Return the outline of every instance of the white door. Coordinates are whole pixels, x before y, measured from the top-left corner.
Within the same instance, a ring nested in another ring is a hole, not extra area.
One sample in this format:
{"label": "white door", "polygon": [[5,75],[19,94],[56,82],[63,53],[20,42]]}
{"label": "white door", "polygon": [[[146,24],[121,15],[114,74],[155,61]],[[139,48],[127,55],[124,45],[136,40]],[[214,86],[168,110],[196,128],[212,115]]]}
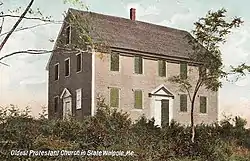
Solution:
{"label": "white door", "polygon": [[155,100],[155,105],[154,110],[155,108],[154,113],[155,125],[161,126],[161,100]]}
{"label": "white door", "polygon": [[71,97],[66,97],[68,98],[64,98],[63,103],[63,119],[69,119],[70,117],[71,115],[72,117],[72,108]]}
{"label": "white door", "polygon": [[160,126],[158,127],[163,127],[161,126],[169,124],[170,117],[169,108],[169,99],[163,98],[161,99],[155,99],[154,106],[155,104],[154,109],[154,113],[155,125]]}

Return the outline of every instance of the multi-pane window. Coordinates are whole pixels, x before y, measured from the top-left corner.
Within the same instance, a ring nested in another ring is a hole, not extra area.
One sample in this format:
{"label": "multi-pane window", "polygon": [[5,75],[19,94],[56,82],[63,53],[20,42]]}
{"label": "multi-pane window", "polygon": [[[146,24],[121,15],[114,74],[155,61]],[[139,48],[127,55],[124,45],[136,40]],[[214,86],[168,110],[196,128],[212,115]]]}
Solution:
{"label": "multi-pane window", "polygon": [[59,97],[57,96],[55,97],[54,98],[54,111],[55,113],[58,112],[59,102]]}
{"label": "multi-pane window", "polygon": [[207,97],[203,96],[200,96],[200,113],[207,113]]}
{"label": "multi-pane window", "polygon": [[142,57],[138,56],[137,55],[134,59],[134,69],[136,74],[142,74],[143,72],[143,61]]}
{"label": "multi-pane window", "polygon": [[187,77],[187,63],[181,63],[180,66],[180,75],[181,79],[186,79]]}
{"label": "multi-pane window", "polygon": [[110,64],[111,62],[110,69],[112,71],[119,71],[119,54],[117,53],[111,53],[111,59]]}
{"label": "multi-pane window", "polygon": [[59,79],[59,64],[56,64],[54,67],[54,72],[55,78],[54,76],[55,80],[57,80]]}
{"label": "multi-pane window", "polygon": [[82,68],[82,54],[80,53],[81,54],[77,54],[76,57],[77,58],[76,65],[76,72],[80,72]]}
{"label": "multi-pane window", "polygon": [[158,60],[158,75],[161,77],[166,77],[166,61],[164,60]]}
{"label": "multi-pane window", "polygon": [[69,58],[65,60],[65,76],[69,76],[70,74],[70,59]]}
{"label": "multi-pane window", "polygon": [[137,109],[142,109],[143,103],[143,94],[142,90],[134,90],[134,108]]}
{"label": "multi-pane window", "polygon": [[118,108],[119,106],[119,88],[110,88],[110,107],[114,107]]}
{"label": "multi-pane window", "polygon": [[82,93],[82,89],[77,89],[76,92],[76,109],[81,109],[81,101]]}
{"label": "multi-pane window", "polygon": [[187,112],[187,95],[185,94],[180,94],[180,111],[183,112]]}
{"label": "multi-pane window", "polygon": [[71,26],[67,26],[66,31],[66,44],[70,44],[71,40]]}

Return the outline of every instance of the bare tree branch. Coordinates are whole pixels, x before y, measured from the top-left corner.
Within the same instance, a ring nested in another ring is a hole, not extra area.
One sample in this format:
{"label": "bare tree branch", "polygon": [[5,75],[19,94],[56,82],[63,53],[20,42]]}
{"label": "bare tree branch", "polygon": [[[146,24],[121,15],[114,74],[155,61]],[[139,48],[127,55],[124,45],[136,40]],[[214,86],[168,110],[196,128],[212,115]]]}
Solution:
{"label": "bare tree branch", "polygon": [[63,53],[67,54],[71,54],[81,52],[88,52],[88,50],[84,50],[77,48],[72,49],[70,48],[57,48],[54,50],[42,50],[44,49],[38,50],[40,49],[36,50],[32,49],[28,50],[19,51],[8,54],[4,56],[0,57],[0,61],[11,56],[21,54],[26,54],[37,55],[46,54],[54,52],[64,51]]}
{"label": "bare tree branch", "polygon": [[0,58],[0,61],[8,57],[19,54],[24,54],[22,53],[28,54],[32,54],[36,55],[40,54],[44,54],[53,52],[53,50],[26,50],[22,51],[19,51],[8,54]]}
{"label": "bare tree branch", "polygon": [[29,4],[28,5],[25,10],[19,18],[10,31],[6,36],[2,42],[0,46],[0,51],[1,51],[4,45],[5,45],[9,38],[12,34],[23,19],[31,7],[34,1],[35,0],[31,0]]}
{"label": "bare tree branch", "polygon": [[1,62],[0,63],[1,64],[6,66],[10,66],[8,64]]}
{"label": "bare tree branch", "polygon": [[[23,19],[33,20],[37,20],[47,22],[57,22],[59,21],[55,21],[53,20],[47,19],[36,17],[28,17],[24,16]],[[10,17],[15,18],[19,18],[22,16],[17,15],[3,14],[5,15],[0,15],[0,17]]]}
{"label": "bare tree branch", "polygon": [[2,23],[0,27],[0,35],[1,33],[3,28],[4,20],[4,16],[2,19]]}
{"label": "bare tree branch", "polygon": [[[27,29],[31,29],[37,27],[48,25],[53,24],[62,24],[60,23],[53,23],[49,22],[47,23],[39,24],[31,26],[26,27],[22,27],[15,30],[14,32],[22,31]],[[1,34],[0,33],[0,37],[5,35],[9,33],[11,31],[6,32]]]}

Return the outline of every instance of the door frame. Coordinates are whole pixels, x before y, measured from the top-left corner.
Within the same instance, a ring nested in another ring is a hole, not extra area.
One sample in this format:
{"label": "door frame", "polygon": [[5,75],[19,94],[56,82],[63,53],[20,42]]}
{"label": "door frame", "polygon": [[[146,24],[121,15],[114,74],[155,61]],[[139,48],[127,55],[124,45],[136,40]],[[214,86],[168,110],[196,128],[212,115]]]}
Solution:
{"label": "door frame", "polygon": [[[171,97],[165,96],[152,96],[151,101],[151,109],[150,116],[152,119],[153,117],[155,121],[155,125],[159,125],[157,126],[161,127],[161,101],[164,100],[169,100],[169,124],[170,124],[173,118],[173,100],[175,100]],[[160,101],[160,105],[159,103]]]}
{"label": "door frame", "polygon": [[[71,115],[72,117],[72,98],[70,97],[66,97],[64,98],[63,99],[63,119],[65,120],[70,118]],[[69,106],[69,112],[66,108],[67,108],[66,105],[69,101],[70,106],[69,104],[70,108]],[[69,113],[66,112],[68,111]]]}

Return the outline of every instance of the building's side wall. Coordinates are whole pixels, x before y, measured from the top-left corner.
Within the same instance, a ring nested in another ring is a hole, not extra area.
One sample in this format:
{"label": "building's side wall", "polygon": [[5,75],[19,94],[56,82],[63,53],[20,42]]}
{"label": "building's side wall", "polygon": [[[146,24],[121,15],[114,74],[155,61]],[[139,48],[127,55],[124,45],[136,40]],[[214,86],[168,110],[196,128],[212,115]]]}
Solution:
{"label": "building's side wall", "polygon": [[[82,61],[83,65],[82,67],[82,71],[78,73],[76,73],[76,55],[74,54],[65,54],[57,53],[55,54],[54,54],[53,58],[49,67],[49,99],[49,104],[48,108],[49,114],[49,118],[62,118],[63,101],[64,100],[60,99],[59,104],[59,108],[58,113],[54,113],[54,97],[57,96],[61,97],[60,96],[65,88],[67,88],[71,94],[72,96],[72,108],[73,116],[74,116],[79,119],[83,117],[83,116],[90,115],[91,108],[91,55],[93,54],[87,53],[83,53],[82,56]],[[81,103],[83,108],[76,110],[76,90],[80,88],[82,88],[82,101]],[[64,68],[64,60],[69,57],[70,59],[70,75],[69,77],[65,77],[64,73],[65,69]],[[57,64],[55,63],[59,63],[59,68],[60,72],[59,76],[59,80],[55,81],[54,78],[54,64]]]}
{"label": "building's side wall", "polygon": [[[98,53],[97,52],[95,60],[95,100],[99,94],[105,98],[107,105],[109,102],[109,87],[116,87],[120,88],[120,107],[119,109],[130,114],[132,119],[135,120],[144,115],[149,118],[150,114],[150,109],[151,99],[147,94],[163,83],[175,96],[174,100],[173,119],[181,123],[190,123],[190,102],[188,99],[188,113],[180,113],[180,107],[179,94],[183,93],[179,90],[179,86],[171,83],[166,79],[179,74],[180,68],[180,64],[168,62],[167,65],[167,77],[163,78],[158,76],[158,63],[156,60],[144,59],[143,62],[144,66],[142,75],[133,74],[134,72],[134,57],[120,56],[120,72],[114,72],[110,71],[110,56],[111,55]],[[217,92],[209,92],[203,89],[201,89],[198,94],[199,95],[207,96],[208,102],[208,114],[199,114],[199,97],[197,97],[196,103],[195,116],[195,120],[197,124],[203,122],[209,123],[217,120]],[[133,89],[143,89],[143,104],[144,106],[142,110],[134,109],[134,100]],[[195,79],[196,77],[193,75],[198,75],[198,70],[187,73]],[[100,54],[101,54],[102,59],[100,59]],[[195,68],[193,67],[187,67],[190,68]]]}

